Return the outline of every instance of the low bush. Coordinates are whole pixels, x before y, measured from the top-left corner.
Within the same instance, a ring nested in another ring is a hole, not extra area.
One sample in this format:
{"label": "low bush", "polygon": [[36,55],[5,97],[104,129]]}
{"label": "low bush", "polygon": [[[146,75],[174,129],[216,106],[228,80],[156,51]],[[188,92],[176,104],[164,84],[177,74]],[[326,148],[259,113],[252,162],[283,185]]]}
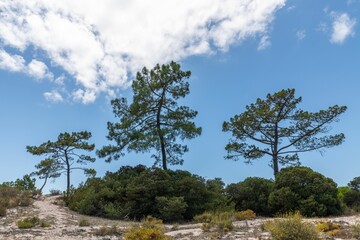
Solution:
{"label": "low bush", "polygon": [[351,225],[351,231],[352,237],[356,239],[360,239],[360,222],[357,222],[353,225]]}
{"label": "low bush", "polygon": [[171,238],[165,235],[164,232],[164,227],[162,221],[162,220],[154,218],[150,216],[148,216],[142,221],[140,226],[135,226],[128,228],[124,236],[124,240],[170,240]]}
{"label": "low bush", "polygon": [[112,226],[113,227],[103,226],[101,227],[95,231],[95,235],[100,236],[117,235],[121,235],[122,233],[117,227],[116,225]]}
{"label": "low bush", "polygon": [[40,220],[37,216],[32,216],[34,217],[28,217],[23,219],[16,222],[16,226],[17,224],[18,228],[23,229],[32,228],[38,226],[44,228],[50,227],[51,225],[51,224],[45,221]]}
{"label": "low bush", "polygon": [[80,227],[90,226],[91,225],[89,221],[87,219],[81,218],[83,219],[80,219],[78,223]]}
{"label": "low bush", "polygon": [[[19,206],[28,206],[32,204],[33,202],[32,196],[32,192],[25,190],[20,190],[17,188],[13,186],[6,186],[9,184],[5,183],[4,183],[0,185],[0,210],[1,208],[5,209],[12,208]],[[4,214],[4,210],[2,210],[3,212]]]}
{"label": "low bush", "polygon": [[40,219],[38,217],[34,216],[35,217],[30,217],[17,221],[16,223],[18,227],[18,228],[23,229],[35,227],[36,225],[40,225]]}
{"label": "low bush", "polygon": [[40,222],[40,227],[45,228],[51,227],[51,224],[47,222],[43,221]]}
{"label": "low bush", "polygon": [[205,213],[195,216],[194,219],[195,220],[202,223],[201,227],[203,231],[210,231],[227,232],[231,231],[234,227],[232,223],[234,218],[234,213],[232,212],[205,212]]}
{"label": "low bush", "polygon": [[254,211],[248,209],[248,210],[236,212],[234,214],[235,219],[239,221],[244,220],[248,220],[256,218],[256,215]]}
{"label": "low bush", "polygon": [[341,229],[341,225],[339,224],[334,223],[329,221],[325,222],[318,222],[316,225],[317,230],[321,232],[329,232],[337,229]]}
{"label": "low bush", "polygon": [[267,231],[271,234],[273,240],[305,240],[303,239],[310,240],[320,240],[319,234],[314,225],[310,223],[303,222],[300,213],[296,212],[298,213],[292,214],[283,215],[283,219],[278,219],[266,221],[263,225],[263,229]]}

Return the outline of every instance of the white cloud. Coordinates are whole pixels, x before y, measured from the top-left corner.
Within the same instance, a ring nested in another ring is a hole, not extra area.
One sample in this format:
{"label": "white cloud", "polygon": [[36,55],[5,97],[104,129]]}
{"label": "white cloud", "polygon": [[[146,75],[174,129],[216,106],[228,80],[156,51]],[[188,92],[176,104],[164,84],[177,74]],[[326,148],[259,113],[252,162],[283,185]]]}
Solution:
{"label": "white cloud", "polygon": [[296,36],[299,41],[303,40],[306,36],[306,34],[305,30],[300,30],[296,32]]}
{"label": "white cloud", "polygon": [[46,92],[43,94],[46,100],[50,102],[56,103],[63,102],[64,100],[62,96],[58,91],[54,90],[50,92]]}
{"label": "white cloud", "polygon": [[0,49],[0,69],[7,69],[7,70],[16,72],[23,71],[25,68],[25,61],[23,57],[18,55],[11,55],[3,50]]}
{"label": "white cloud", "polygon": [[47,66],[42,62],[34,59],[27,65],[28,69],[27,71],[29,75],[35,77],[36,79],[40,79],[47,78],[52,79],[53,77],[52,73],[49,72]]}
{"label": "white cloud", "polygon": [[94,102],[97,96],[95,91],[90,90],[86,89],[87,90],[79,89],[72,93],[73,100],[81,102],[84,104],[86,104]]}
{"label": "white cloud", "polygon": [[[111,0],[61,0],[1,0],[0,5],[0,40],[3,49],[8,48],[15,49],[22,53],[29,48],[39,51],[46,56],[44,60],[51,63],[53,67],[59,67],[76,80],[78,89],[74,91],[74,98],[83,102],[92,102],[102,92],[112,92],[111,89],[124,88],[129,86],[129,74],[133,74],[144,66],[151,67],[157,63],[163,63],[172,60],[180,60],[192,55],[211,54],[217,51],[227,51],[232,44],[237,44],[245,39],[261,36],[260,44],[267,47],[269,43],[267,34],[271,23],[277,10],[285,5],[285,0],[171,0],[156,0],[152,1],[142,0],[123,1]],[[44,73],[38,68],[38,75],[50,73],[44,68]]]}
{"label": "white cloud", "polygon": [[271,44],[271,43],[269,39],[269,36],[265,35],[261,37],[259,44],[257,49],[260,50],[264,50],[272,45]]}
{"label": "white cloud", "polygon": [[330,41],[337,44],[341,44],[349,37],[354,35],[355,33],[354,28],[356,24],[356,19],[354,18],[350,18],[348,14],[346,13],[339,14],[333,13],[334,19],[332,26],[332,32]]}

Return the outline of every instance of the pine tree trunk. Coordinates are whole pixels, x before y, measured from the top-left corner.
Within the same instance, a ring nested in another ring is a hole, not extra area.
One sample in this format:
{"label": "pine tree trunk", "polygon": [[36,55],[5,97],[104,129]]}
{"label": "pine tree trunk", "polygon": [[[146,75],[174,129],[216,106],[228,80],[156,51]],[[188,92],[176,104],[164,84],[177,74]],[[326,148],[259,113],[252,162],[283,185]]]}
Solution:
{"label": "pine tree trunk", "polygon": [[157,112],[157,131],[160,143],[162,159],[162,166],[164,170],[167,170],[167,165],[166,152],[164,138],[163,134],[161,130],[161,114],[162,106],[164,101],[165,95],[165,89],[162,94],[162,96],[160,100]]}
{"label": "pine tree trunk", "polygon": [[40,192],[42,192],[42,191],[45,186],[47,182],[48,176],[47,177],[46,175],[45,180],[43,184],[40,189]]}
{"label": "pine tree trunk", "polygon": [[65,157],[67,169],[66,168],[67,174],[67,197],[69,197],[70,193],[70,166],[71,168],[70,163],[68,157],[67,152],[65,152]]}
{"label": "pine tree trunk", "polygon": [[278,164],[278,160],[277,155],[274,155],[272,160],[273,162],[273,166],[274,174],[275,178],[276,176],[279,171]]}

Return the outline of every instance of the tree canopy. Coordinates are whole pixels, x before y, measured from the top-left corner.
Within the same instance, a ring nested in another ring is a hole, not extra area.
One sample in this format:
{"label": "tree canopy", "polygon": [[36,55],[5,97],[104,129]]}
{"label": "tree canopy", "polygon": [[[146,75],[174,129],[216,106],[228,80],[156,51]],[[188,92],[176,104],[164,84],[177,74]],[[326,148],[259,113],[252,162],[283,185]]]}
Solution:
{"label": "tree canopy", "polygon": [[319,150],[339,145],[344,141],[345,137],[343,133],[332,135],[325,135],[330,129],[329,124],[339,119],[337,117],[346,111],[346,106],[332,106],[325,110],[321,110],[317,112],[309,112],[298,108],[298,104],[302,101],[301,97],[295,98],[295,89],[286,89],[272,94],[268,94],[265,99],[258,98],[256,102],[247,106],[244,112],[231,118],[229,122],[223,122],[223,131],[231,132],[233,137],[226,146],[227,154],[226,159],[238,160],[243,157],[246,163],[250,163],[254,160],[267,155],[271,157],[271,161],[270,165],[274,171],[275,176],[279,170],[279,165],[299,165],[299,160],[298,153]]}
{"label": "tree canopy", "polygon": [[94,144],[89,144],[88,141],[92,135],[90,132],[84,131],[79,132],[65,133],[59,134],[57,141],[48,141],[38,146],[27,146],[27,151],[35,155],[40,155],[47,156],[48,160],[43,160],[40,164],[36,166],[39,170],[37,175],[47,178],[50,177],[57,177],[62,174],[65,173],[67,177],[67,195],[69,195],[70,189],[70,174],[72,170],[83,170],[85,174],[92,175],[96,173],[94,169],[86,168],[80,165],[85,165],[90,162],[94,162],[95,158],[85,154],[81,154],[77,151],[90,151],[94,150],[95,146]]}
{"label": "tree canopy", "polygon": [[115,116],[119,118],[119,122],[112,123],[108,122],[107,126],[109,131],[107,138],[111,141],[115,141],[117,145],[111,145],[105,146],[97,152],[99,157],[106,157],[107,162],[118,159],[124,155],[124,150],[144,153],[154,149],[156,153],[151,156],[155,158],[155,165],[161,162],[163,169],[167,169],[167,164],[175,165],[183,163],[183,154],[187,152],[188,148],[186,145],[180,144],[178,140],[191,139],[201,134],[201,128],[196,126],[191,120],[197,116],[197,112],[186,106],[178,106],[177,101],[189,94],[189,84],[186,80],[191,76],[191,71],[182,71],[179,64],[172,62],[169,64],[161,65],[157,65],[149,71],[145,66],[142,71],[137,73],[136,79],[132,82],[133,96],[132,103],[128,104],[127,100],[123,98],[112,100],[111,102]]}

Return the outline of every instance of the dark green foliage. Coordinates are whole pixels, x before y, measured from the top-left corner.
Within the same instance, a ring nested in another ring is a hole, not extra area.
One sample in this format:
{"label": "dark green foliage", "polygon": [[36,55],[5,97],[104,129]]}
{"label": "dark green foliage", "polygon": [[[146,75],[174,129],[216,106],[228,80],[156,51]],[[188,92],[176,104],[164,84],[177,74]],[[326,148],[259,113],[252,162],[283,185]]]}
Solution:
{"label": "dark green foliage", "polygon": [[360,177],[356,177],[348,183],[348,186],[353,190],[358,190],[359,192],[360,188]]}
{"label": "dark green foliage", "polygon": [[347,207],[353,208],[359,210],[360,208],[360,191],[354,190],[350,190],[344,194],[344,196],[343,200]]}
{"label": "dark green foliage", "polygon": [[163,169],[167,170],[167,164],[175,165],[183,163],[182,155],[188,151],[187,145],[178,144],[178,140],[191,139],[201,134],[201,128],[197,127],[191,120],[196,117],[197,112],[185,106],[178,106],[177,101],[189,94],[189,83],[184,80],[191,76],[190,71],[182,71],[179,64],[172,62],[168,65],[156,65],[153,69],[149,70],[144,67],[141,72],[138,72],[136,78],[131,85],[134,93],[132,101],[130,105],[125,98],[116,99],[111,102],[115,116],[119,118],[119,122],[114,123],[108,122],[107,126],[109,131],[107,138],[112,141],[115,141],[116,145],[111,145],[105,146],[96,153],[101,157],[106,157],[106,161],[116,160],[123,156],[125,150],[144,153],[154,149],[157,153],[151,156],[156,159],[155,165],[161,162]]}
{"label": "dark green foliage", "polygon": [[[81,213],[90,215],[103,216],[110,218],[123,219],[141,219],[149,215],[168,221],[189,220],[194,216],[218,205],[220,201],[228,202],[226,198],[219,193],[224,191],[223,184],[220,179],[206,181],[202,178],[185,171],[175,171],[149,168],[139,165],[135,167],[123,167],[118,171],[113,173],[109,172],[102,178],[96,178],[88,179],[86,183],[78,188],[71,196],[68,200],[68,206],[72,209]],[[208,181],[216,181],[216,183]]]}
{"label": "dark green foliage", "polygon": [[160,197],[156,197],[156,201],[158,210],[164,221],[178,221],[183,219],[183,214],[185,213],[187,206],[186,201],[185,203],[184,197],[168,197],[162,196]]}
{"label": "dark green foliage", "polygon": [[348,190],[343,192],[343,201],[346,205],[347,206],[357,211],[360,211],[360,177],[356,177],[348,183]]}
{"label": "dark green foliage", "polygon": [[269,205],[274,213],[280,213],[293,212],[298,210],[302,215],[311,217],[316,216],[324,216],[340,214],[342,210],[340,201],[337,196],[337,184],[331,179],[325,177],[319,173],[315,172],[309,168],[305,167],[289,167],[281,170],[276,176],[274,191],[269,195]]}
{"label": "dark green foliage", "polygon": [[275,176],[279,170],[279,165],[299,165],[298,153],[332,147],[340,144],[344,141],[345,137],[342,133],[334,135],[324,135],[331,129],[327,126],[338,119],[338,116],[345,112],[347,108],[344,106],[331,106],[326,110],[322,110],[313,113],[301,110],[296,106],[302,101],[301,97],[295,98],[295,89],[288,89],[267,95],[265,100],[258,98],[256,102],[247,106],[244,112],[231,118],[229,122],[223,122],[223,131],[231,132],[233,137],[225,148],[228,153],[225,159],[239,160],[242,156],[247,164],[266,155],[271,157],[271,165],[273,168]]}
{"label": "dark green foliage", "polygon": [[36,186],[35,185],[36,179],[31,177],[31,176],[27,174],[25,175],[24,175],[22,179],[16,179],[15,181],[5,182],[1,184],[2,186],[13,187],[21,191],[34,191],[36,190]]}
{"label": "dark green foliage", "polygon": [[227,194],[232,198],[232,200],[235,204],[235,209],[239,211],[244,211],[248,209],[253,210],[256,214],[266,216],[270,214],[270,210],[268,206],[268,200],[269,196],[273,189],[274,183],[273,181],[262,178],[253,177],[249,177],[242,182],[235,184],[230,184],[226,189]]}
{"label": "dark green foliage", "polygon": [[45,179],[45,184],[47,179],[59,177],[61,174],[65,173],[67,177],[67,196],[69,196],[71,184],[70,181],[70,173],[74,170],[83,170],[86,175],[93,176],[96,174],[95,170],[83,167],[79,165],[85,165],[90,162],[91,163],[95,161],[91,156],[79,153],[79,151],[90,151],[94,150],[95,146],[94,144],[89,144],[88,141],[92,136],[90,132],[84,131],[79,132],[65,133],[59,134],[58,138],[55,142],[48,141],[38,146],[27,146],[27,151],[35,155],[47,156],[48,158],[40,162],[36,167],[39,170],[33,174]]}

